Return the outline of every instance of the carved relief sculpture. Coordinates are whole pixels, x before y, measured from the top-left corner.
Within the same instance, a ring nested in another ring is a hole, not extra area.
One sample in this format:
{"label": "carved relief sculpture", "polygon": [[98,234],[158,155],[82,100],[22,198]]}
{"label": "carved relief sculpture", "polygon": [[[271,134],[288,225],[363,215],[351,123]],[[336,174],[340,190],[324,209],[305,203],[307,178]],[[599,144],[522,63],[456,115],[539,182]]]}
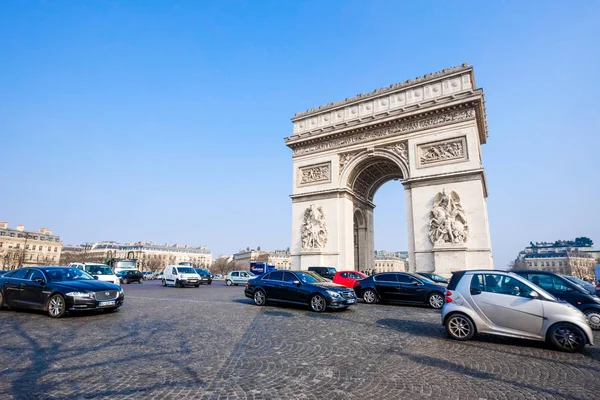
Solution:
{"label": "carved relief sculpture", "polygon": [[408,142],[405,141],[398,143],[385,147],[388,149],[394,152],[395,153],[408,165],[408,148],[407,143]]}
{"label": "carved relief sculpture", "polygon": [[348,164],[357,156],[359,152],[349,152],[347,153],[343,153],[339,155],[339,175],[341,175],[344,167]]}
{"label": "carved relief sculpture", "polygon": [[460,198],[456,192],[452,191],[448,196],[444,190],[433,198],[433,208],[430,213],[429,238],[433,244],[446,243],[466,243],[468,236],[468,227],[465,213],[460,202]]}
{"label": "carved relief sculpture", "polygon": [[300,168],[300,174],[301,172],[300,181],[300,185],[312,184],[322,182],[329,182],[331,175],[331,166],[330,163],[323,164]]}
{"label": "carved relief sculpture", "polygon": [[466,142],[464,137],[461,138],[444,141],[419,146],[419,162],[421,166],[436,163],[454,160],[462,160],[466,159]]}
{"label": "carved relief sculpture", "polygon": [[302,248],[306,250],[317,249],[325,247],[328,233],[325,219],[325,215],[321,207],[315,207],[313,204],[304,211],[303,223],[301,229]]}

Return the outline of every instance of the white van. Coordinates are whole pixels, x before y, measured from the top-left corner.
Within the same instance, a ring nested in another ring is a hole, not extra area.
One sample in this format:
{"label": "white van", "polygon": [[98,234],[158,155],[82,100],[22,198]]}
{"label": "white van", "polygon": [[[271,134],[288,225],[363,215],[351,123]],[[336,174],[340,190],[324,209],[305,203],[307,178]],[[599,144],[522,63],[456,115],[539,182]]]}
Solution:
{"label": "white van", "polygon": [[68,265],[68,267],[74,267],[82,270],[86,272],[101,281],[113,283],[120,286],[120,279],[117,277],[109,266],[105,264],[93,263],[75,262]]}
{"label": "white van", "polygon": [[175,265],[170,265],[165,267],[163,273],[162,286],[171,286],[180,287],[191,286],[200,287],[200,277],[197,273],[194,268],[189,266]]}

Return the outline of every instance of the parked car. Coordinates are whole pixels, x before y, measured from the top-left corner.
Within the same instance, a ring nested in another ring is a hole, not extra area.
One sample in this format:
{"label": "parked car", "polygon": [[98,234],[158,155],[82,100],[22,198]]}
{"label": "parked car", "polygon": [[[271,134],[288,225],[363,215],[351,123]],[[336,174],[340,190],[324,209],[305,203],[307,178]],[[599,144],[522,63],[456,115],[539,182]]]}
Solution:
{"label": "parked car", "polygon": [[368,276],[360,272],[356,271],[339,271],[335,273],[335,274],[332,280],[334,284],[335,283],[345,286],[349,288],[353,288],[357,284],[359,280],[367,278]]}
{"label": "parked car", "polygon": [[124,296],[123,290],[117,285],[96,279],[79,268],[43,266],[44,267],[27,267],[8,272],[0,278],[0,309],[6,306],[17,308],[26,308],[46,311],[51,318],[58,318],[64,316],[67,311],[90,310],[102,310],[113,311],[117,309],[123,304]]}
{"label": "parked car", "polygon": [[593,334],[584,314],[570,304],[561,301],[540,287],[535,285],[520,275],[511,272],[483,270],[455,271],[447,288],[446,301],[442,309],[442,322],[450,338],[457,340],[469,340],[477,333],[482,333],[542,341],[547,341],[559,350],[570,352],[580,351],[588,344],[593,345]]}
{"label": "parked car", "polygon": [[223,279],[223,276],[220,274],[215,274],[213,277],[213,279]]}
{"label": "parked car", "polygon": [[154,279],[158,280],[162,280],[164,277],[164,275],[162,271],[160,272],[159,272],[155,274]]}
{"label": "parked car", "polygon": [[4,275],[4,274],[8,272],[9,271],[0,270],[0,277]]}
{"label": "parked car", "polygon": [[186,286],[200,287],[200,276],[196,273],[195,269],[189,266],[175,265],[170,265],[165,267],[163,274],[162,285],[166,287],[167,286],[173,286],[182,288]]}
{"label": "parked car", "polygon": [[561,275],[561,276],[578,285],[582,287],[586,290],[591,294],[600,297],[600,285],[596,286],[595,286],[591,283],[585,281],[576,277],[567,275]]}
{"label": "parked car", "polygon": [[365,303],[372,304],[380,301],[427,305],[435,309],[442,308],[444,301],[445,286],[437,284],[423,276],[409,273],[391,272],[386,273],[379,273],[359,281],[354,289],[358,297],[362,298]]}
{"label": "parked car", "polygon": [[523,277],[556,297],[569,303],[581,311],[587,316],[591,328],[595,330],[600,330],[600,298],[590,294],[587,290],[565,278],[557,274],[551,272],[534,270],[517,270],[513,272]]}
{"label": "parked car", "polygon": [[338,309],[345,309],[357,302],[356,294],[352,289],[327,281],[316,273],[305,271],[274,271],[250,280],[246,283],[245,296],[253,299],[256,305],[263,306],[269,301],[307,305],[315,312],[324,312],[327,308]]}
{"label": "parked car", "polygon": [[210,285],[211,284],[213,279],[212,276],[208,270],[200,268],[195,269],[200,278],[200,284],[204,284],[205,283]]}
{"label": "parked car", "polygon": [[144,277],[143,279],[143,275],[140,271],[136,270],[122,270],[115,275],[119,277],[121,284],[129,284],[133,282],[138,282],[139,284],[143,283]]}
{"label": "parked car", "polygon": [[308,270],[316,273],[322,277],[327,279],[332,280],[337,271],[335,270],[337,269],[330,267],[312,266],[308,268]]}
{"label": "parked car", "polygon": [[431,273],[417,272],[417,274],[425,277],[437,284],[443,285],[447,285],[449,282],[447,279],[439,275]]}
{"label": "parked car", "polygon": [[77,262],[73,263],[69,263],[68,267],[73,267],[78,268],[86,272],[99,280],[107,282],[113,283],[120,286],[120,278],[116,276],[112,270],[108,265],[104,264],[94,263]]}
{"label": "parked car", "polygon": [[244,285],[250,280],[256,277],[255,275],[250,272],[246,271],[233,271],[228,273],[225,279],[226,286],[238,285],[242,284]]}

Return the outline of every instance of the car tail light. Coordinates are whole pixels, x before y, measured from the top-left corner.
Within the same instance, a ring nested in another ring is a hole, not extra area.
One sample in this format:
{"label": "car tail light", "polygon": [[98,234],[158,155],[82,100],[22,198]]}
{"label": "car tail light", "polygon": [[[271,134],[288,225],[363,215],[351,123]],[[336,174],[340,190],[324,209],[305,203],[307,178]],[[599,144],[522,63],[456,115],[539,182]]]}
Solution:
{"label": "car tail light", "polygon": [[596,287],[596,289],[595,290],[599,292],[600,292],[600,282]]}
{"label": "car tail light", "polygon": [[450,291],[446,291],[445,296],[446,294],[445,302],[447,303],[451,303],[453,301],[451,297],[452,296],[452,292]]}
{"label": "car tail light", "polygon": [[245,286],[248,288],[250,287],[250,281],[247,281]]}

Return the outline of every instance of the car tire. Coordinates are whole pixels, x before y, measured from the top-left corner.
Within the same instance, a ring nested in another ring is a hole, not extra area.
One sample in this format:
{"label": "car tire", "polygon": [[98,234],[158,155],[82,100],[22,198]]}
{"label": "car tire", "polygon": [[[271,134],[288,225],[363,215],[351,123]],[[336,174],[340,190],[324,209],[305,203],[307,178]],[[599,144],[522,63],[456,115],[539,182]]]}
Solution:
{"label": "car tire", "polygon": [[139,280],[138,283],[141,284],[143,283],[143,280]]}
{"label": "car tire", "polygon": [[455,340],[462,341],[470,340],[474,336],[475,332],[475,326],[471,319],[467,315],[460,313],[454,313],[447,317],[445,323],[446,332],[450,338]]}
{"label": "car tire", "polygon": [[600,330],[600,310],[591,309],[589,310],[584,310],[584,312],[588,319],[588,322],[590,326],[593,330]]}
{"label": "car tire", "polygon": [[165,279],[162,279],[162,286],[165,287],[167,286]]}
{"label": "car tire", "polygon": [[200,286],[200,284],[194,286],[197,288],[201,287]]}
{"label": "car tire", "polygon": [[182,287],[181,282],[177,279],[175,283],[175,287],[177,288],[181,288]]}
{"label": "car tire", "polygon": [[66,302],[63,296],[59,294],[54,295],[49,298],[47,306],[48,314],[51,318],[60,318],[64,316],[66,312]]}
{"label": "car tire", "polygon": [[226,280],[226,282],[225,282],[227,286],[232,286],[233,282],[230,280]]}
{"label": "car tire", "polygon": [[209,284],[207,285],[211,285],[212,281],[211,281],[207,283]]}
{"label": "car tire", "polygon": [[129,280],[127,279],[125,279],[124,278],[123,283],[128,284],[130,284]]}
{"label": "car tire", "polygon": [[584,332],[578,327],[569,323],[559,323],[552,326],[549,330],[547,336],[547,340],[558,350],[570,353],[580,352],[584,349],[587,341]]}
{"label": "car tire", "polygon": [[319,294],[316,294],[311,297],[310,301],[310,305],[311,309],[315,312],[320,313],[325,311],[327,307],[327,305],[325,297]]}
{"label": "car tire", "polygon": [[436,309],[440,309],[443,307],[444,303],[444,298],[441,293],[436,292],[432,293],[428,296],[428,304],[431,308]]}
{"label": "car tire", "polygon": [[373,304],[377,302],[378,298],[378,297],[375,291],[371,289],[366,289],[363,293],[362,297],[364,302],[368,304]]}
{"label": "car tire", "polygon": [[4,309],[5,307],[3,294],[1,290],[0,291],[0,310]]}
{"label": "car tire", "polygon": [[255,305],[259,306],[263,306],[266,304],[267,300],[266,295],[263,290],[262,290],[259,289],[254,292],[253,298]]}

